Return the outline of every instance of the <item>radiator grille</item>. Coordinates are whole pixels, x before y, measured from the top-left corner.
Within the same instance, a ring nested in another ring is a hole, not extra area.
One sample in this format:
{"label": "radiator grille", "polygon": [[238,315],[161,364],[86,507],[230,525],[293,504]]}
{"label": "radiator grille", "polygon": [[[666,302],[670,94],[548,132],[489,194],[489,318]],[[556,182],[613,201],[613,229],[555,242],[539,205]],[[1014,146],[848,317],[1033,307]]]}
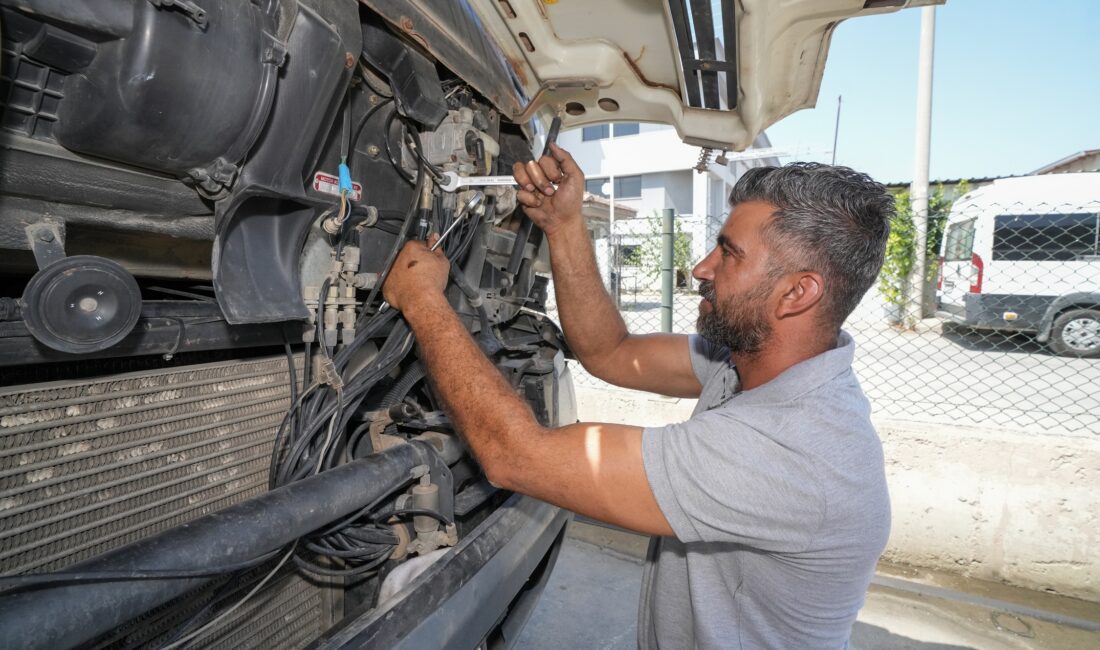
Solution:
{"label": "radiator grille", "polygon": [[[37,572],[57,570],[237,503],[265,491],[273,436],[290,403],[286,357],[272,357],[117,375],[99,379],[48,383],[0,389],[0,572]],[[214,648],[300,648],[318,635],[331,619],[331,605],[325,590],[286,568],[255,597],[216,626],[198,645]],[[237,601],[272,565],[247,574],[214,582],[119,629],[94,644],[98,647],[137,647],[163,644],[177,627],[214,599],[226,605]]]}
{"label": "radiator grille", "polygon": [[[325,605],[324,591],[297,575],[292,568],[284,567],[266,587],[210,630],[196,638],[189,646],[212,650],[262,650],[303,647],[322,633],[326,626],[318,613]],[[276,561],[270,564],[229,580],[219,580],[127,624],[93,642],[89,647],[99,650],[122,648],[159,648],[172,641],[178,628],[214,600],[213,612],[199,618],[190,629],[195,629],[224,608],[238,602],[270,570]]]}

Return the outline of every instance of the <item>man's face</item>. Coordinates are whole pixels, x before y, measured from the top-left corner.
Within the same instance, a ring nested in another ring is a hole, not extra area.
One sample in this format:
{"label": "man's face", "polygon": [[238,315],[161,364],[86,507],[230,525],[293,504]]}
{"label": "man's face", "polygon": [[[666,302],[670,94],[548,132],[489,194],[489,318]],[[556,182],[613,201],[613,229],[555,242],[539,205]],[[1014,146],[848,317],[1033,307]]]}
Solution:
{"label": "man's face", "polygon": [[717,246],[693,269],[693,275],[700,283],[701,300],[696,330],[706,339],[729,348],[732,353],[754,354],[762,349],[772,333],[771,313],[772,293],[777,279],[767,245],[762,238],[762,229],[770,219],[775,207],[763,202],[745,202],[737,206],[726,221],[718,237]]}

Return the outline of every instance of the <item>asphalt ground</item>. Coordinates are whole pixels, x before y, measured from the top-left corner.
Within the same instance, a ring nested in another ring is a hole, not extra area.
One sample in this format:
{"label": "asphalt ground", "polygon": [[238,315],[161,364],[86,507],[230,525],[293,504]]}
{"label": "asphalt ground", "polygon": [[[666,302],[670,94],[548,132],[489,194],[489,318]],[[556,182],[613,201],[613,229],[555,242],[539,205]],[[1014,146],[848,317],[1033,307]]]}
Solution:
{"label": "asphalt ground", "polygon": [[[984,650],[1004,648],[1026,650],[1094,650],[1100,647],[1100,604],[952,576],[886,565],[881,567],[851,634],[852,650]],[[521,649],[590,648],[604,650],[636,649],[637,613],[646,538],[622,531],[574,522],[544,593],[516,644]]]}

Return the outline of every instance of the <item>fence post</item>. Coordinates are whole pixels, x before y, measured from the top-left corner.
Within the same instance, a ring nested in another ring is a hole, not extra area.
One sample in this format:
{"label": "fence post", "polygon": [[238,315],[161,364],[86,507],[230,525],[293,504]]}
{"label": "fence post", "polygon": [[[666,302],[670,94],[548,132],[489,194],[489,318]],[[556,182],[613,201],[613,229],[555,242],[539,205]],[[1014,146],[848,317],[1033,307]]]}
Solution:
{"label": "fence post", "polygon": [[672,331],[673,296],[674,277],[673,258],[674,224],[674,209],[662,209],[662,216],[661,269],[661,331],[668,333]]}

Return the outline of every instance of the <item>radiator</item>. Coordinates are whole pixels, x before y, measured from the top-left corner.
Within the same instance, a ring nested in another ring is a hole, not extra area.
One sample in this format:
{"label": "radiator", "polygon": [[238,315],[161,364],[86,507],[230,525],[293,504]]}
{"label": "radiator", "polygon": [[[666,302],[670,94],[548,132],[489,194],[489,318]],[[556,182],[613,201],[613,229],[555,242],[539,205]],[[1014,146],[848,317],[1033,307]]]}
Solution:
{"label": "radiator", "polygon": [[[289,379],[285,356],[189,366],[85,380],[53,382],[0,389],[0,570],[4,573],[41,572],[59,569],[247,499],[266,490],[271,449],[275,432],[289,405]],[[292,648],[304,646],[332,623],[333,609],[329,590],[303,578],[287,565],[263,590],[219,624],[199,645],[230,648]],[[95,644],[100,647],[137,647],[164,642],[181,622],[190,619],[213,598],[231,605],[270,569],[270,565],[230,579],[220,579],[125,626]]]}

